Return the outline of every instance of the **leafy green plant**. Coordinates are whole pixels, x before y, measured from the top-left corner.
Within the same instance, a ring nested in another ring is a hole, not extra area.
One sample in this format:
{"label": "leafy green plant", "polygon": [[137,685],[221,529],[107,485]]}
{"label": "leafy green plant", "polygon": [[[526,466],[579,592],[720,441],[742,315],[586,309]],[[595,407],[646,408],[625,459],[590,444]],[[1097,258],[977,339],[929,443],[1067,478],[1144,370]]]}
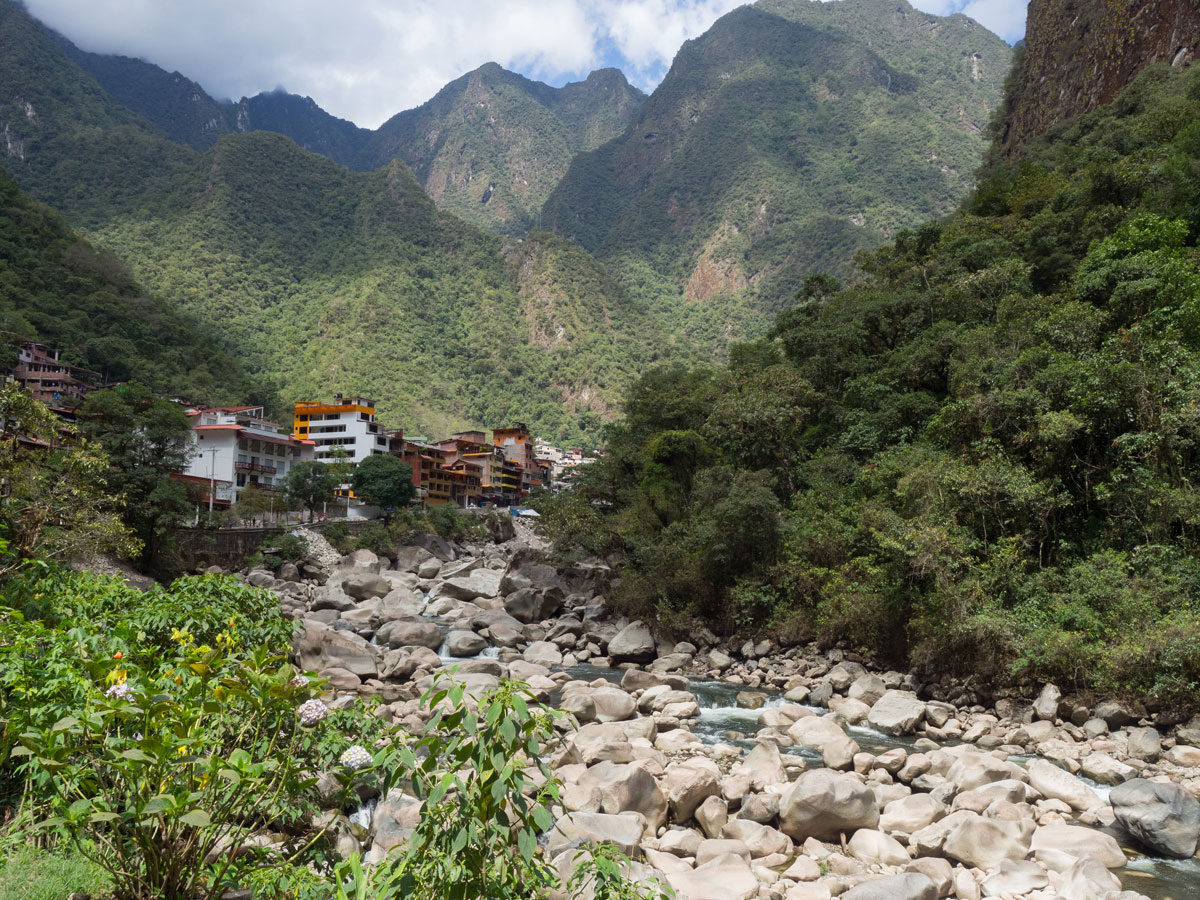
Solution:
{"label": "leafy green plant", "polygon": [[613,844],[601,843],[579,853],[574,857],[572,871],[568,884],[571,898],[589,894],[595,900],[665,900],[676,897],[674,890],[657,878],[639,884],[630,878],[630,859]]}
{"label": "leafy green plant", "polygon": [[245,852],[251,836],[267,826],[299,832],[316,808],[314,771],[321,762],[316,734],[323,716],[310,715],[313,728],[306,728],[299,704],[313,700],[312,684],[263,648],[241,659],[228,654],[234,639],[220,634],[215,648],[196,647],[181,633],[179,653],[158,670],[130,670],[120,661],[111,661],[102,693],[98,684],[75,714],[63,717],[49,727],[23,733],[13,756],[27,756],[48,775],[51,813],[38,826],[64,832],[78,852],[110,873],[119,900],[185,900],[235,884],[256,854]]}
{"label": "leafy green plant", "polygon": [[[474,900],[479,897],[517,900],[532,897],[556,881],[554,873],[540,855],[536,838],[553,823],[548,807],[557,800],[558,785],[542,756],[542,744],[554,735],[554,714],[540,706],[525,686],[507,680],[472,703],[463,683],[440,677],[421,702],[434,713],[425,735],[414,746],[398,748],[398,758],[414,795],[423,802],[421,819],[404,852],[393,861],[386,884],[400,896],[417,900]],[[526,772],[527,767],[540,773],[541,785]]]}

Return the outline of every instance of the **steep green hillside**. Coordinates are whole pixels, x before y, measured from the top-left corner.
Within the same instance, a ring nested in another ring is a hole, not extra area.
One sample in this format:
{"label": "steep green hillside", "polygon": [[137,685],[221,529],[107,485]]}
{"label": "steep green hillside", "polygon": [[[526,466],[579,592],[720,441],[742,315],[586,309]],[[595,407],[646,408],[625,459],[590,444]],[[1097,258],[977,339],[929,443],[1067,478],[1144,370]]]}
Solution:
{"label": "steep green hillside", "polygon": [[233,131],[241,132],[258,131],[270,131],[286,135],[304,149],[320,154],[349,167],[372,133],[324,111],[311,99],[279,90],[243,99],[236,104],[227,108]]}
{"label": "steep green hillside", "polygon": [[1067,689],[1134,693],[1176,713],[1196,710],[1200,673],[1200,484],[1200,66],[1182,73],[1160,63],[1142,73],[1115,101],[1024,147],[1025,161],[995,163],[958,215],[899,234],[895,243],[863,256],[861,283],[840,293],[826,279],[808,279],[802,300],[779,316],[769,340],[735,348],[728,368],[655,371],[637,383],[625,405],[627,413],[589,490],[598,507],[574,498],[544,515],[593,551],[627,553],[620,594],[630,614],[659,616],[684,628],[694,615],[736,631],[769,624],[786,637],[846,642],[937,675],[975,676],[968,687],[985,694],[1009,684],[1050,680]]}
{"label": "steep green hillside", "polygon": [[509,233],[526,231],[577,152],[594,148],[625,130],[644,98],[616,69],[595,71],[584,81],[556,89],[528,79],[490,63],[454,81],[423,106],[396,115],[378,129],[356,160],[356,168],[372,169],[396,157],[406,161],[439,206],[483,227]]}
{"label": "steep green hillside", "polygon": [[[300,148],[279,134],[225,135],[209,153],[197,157],[157,209],[115,218],[94,231],[95,239],[130,260],[149,284],[231,338],[258,371],[280,381],[284,401],[347,392],[375,397],[384,421],[431,434],[514,420],[528,421],[542,433],[564,438],[597,434],[600,421],[655,342],[650,328],[637,329],[638,315],[619,292],[595,281],[594,264],[573,245],[554,248],[561,257],[550,279],[552,298],[537,312],[521,294],[521,268],[505,261],[500,241],[437,209],[402,162],[371,173],[355,173]],[[558,335],[563,322],[562,339],[544,340],[547,329]]]}
{"label": "steep green hillside", "polygon": [[999,99],[1011,52],[1001,40],[962,16],[939,18],[916,12],[904,0],[767,0],[737,9],[680,50],[666,78],[621,137],[577,158],[544,207],[542,223],[624,269],[633,266],[643,284],[645,268],[688,301],[711,309],[714,298],[751,297],[770,308],[793,294],[805,272],[849,273],[854,251],[877,245],[899,228],[951,211],[968,190],[984,148],[983,129]]}
{"label": "steep green hillside", "polygon": [[546,253],[553,321],[565,323],[567,340],[544,347],[539,316],[527,314],[520,268],[507,261],[503,242],[437,209],[402,162],[368,173],[353,172],[270,132],[225,135],[205,154],[177,145],[114,101],[18,8],[0,1],[0,96],[21,98],[4,106],[0,134],[21,139],[21,151],[4,162],[24,188],[88,228],[89,238],[127,261],[138,279],[237,348],[259,385],[279,384],[282,401],[354,391],[374,396],[386,421],[435,435],[456,427],[524,420],[542,433],[564,439],[596,438],[600,419],[660,341],[629,299],[600,279],[592,259],[566,243]]}
{"label": "steep green hillside", "polygon": [[150,199],[161,197],[193,155],[189,150],[162,138],[148,123],[108,95],[94,79],[71,61],[64,50],[12,0],[0,0],[0,158],[26,191],[66,214],[75,227],[92,225],[118,213],[132,214]]}
{"label": "steep green hillside", "polygon": [[40,340],[61,350],[65,361],[99,371],[111,380],[137,380],[164,392],[206,402],[271,401],[270,384],[254,383],[244,375],[240,363],[213,339],[212,333],[168,303],[145,292],[118,258],[81,240],[59,217],[29,199],[6,172],[0,171],[0,330]]}
{"label": "steep green hillside", "polygon": [[178,72],[172,73],[144,60],[116,55],[97,54],[81,50],[62,35],[46,30],[70,58],[91,75],[106,93],[157,128],[173,141],[202,151],[211,147],[222,134],[263,130],[287,135],[302,147],[349,166],[372,133],[323,111],[312,99],[278,90],[244,98],[236,103],[215,101],[200,85]]}

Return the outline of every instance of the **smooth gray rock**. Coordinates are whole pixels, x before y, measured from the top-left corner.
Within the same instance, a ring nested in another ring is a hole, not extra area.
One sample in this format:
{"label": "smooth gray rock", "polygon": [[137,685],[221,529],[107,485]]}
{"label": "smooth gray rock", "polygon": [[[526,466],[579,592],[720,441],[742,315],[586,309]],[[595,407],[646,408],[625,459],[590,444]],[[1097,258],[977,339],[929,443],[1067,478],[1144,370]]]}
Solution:
{"label": "smooth gray rock", "polygon": [[648,627],[639,620],[628,625],[610,640],[608,647],[608,655],[613,665],[624,662],[647,663],[653,661],[656,655],[656,645]]}
{"label": "smooth gray rock", "polygon": [[860,884],[840,895],[844,900],[938,900],[938,889],[934,882],[924,874],[913,872],[907,872],[902,874],[880,878]]}
{"label": "smooth gray rock", "polygon": [[851,834],[859,828],[875,828],[879,820],[879,812],[873,792],[855,779],[826,770],[813,770],[802,774],[780,800],[780,830],[798,842],[810,837],[826,840],[838,840],[842,833]]}
{"label": "smooth gray rock", "polygon": [[1157,854],[1173,858],[1186,859],[1195,855],[1200,837],[1200,802],[1182,787],[1172,783],[1159,783],[1137,778],[1113,788],[1109,798],[1117,820],[1137,842]]}

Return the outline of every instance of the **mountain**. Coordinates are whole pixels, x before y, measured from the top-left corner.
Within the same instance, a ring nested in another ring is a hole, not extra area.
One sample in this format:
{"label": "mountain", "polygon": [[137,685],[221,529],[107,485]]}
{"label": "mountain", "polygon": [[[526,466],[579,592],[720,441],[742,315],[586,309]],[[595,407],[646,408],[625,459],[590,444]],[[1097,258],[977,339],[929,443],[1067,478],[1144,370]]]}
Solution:
{"label": "mountain", "polygon": [[633,264],[640,280],[650,270],[664,291],[676,290],[685,301],[712,310],[715,299],[749,295],[771,309],[790,297],[807,271],[849,275],[854,251],[879,245],[898,229],[953,210],[969,188],[985,144],[983,131],[999,101],[1011,54],[1004,42],[964,16],[941,18],[917,12],[903,0],[765,0],[727,14],[702,36],[684,44],[663,81],[622,136],[576,159],[543,208],[541,224],[623,269]]}
{"label": "mountain", "polygon": [[[656,322],[577,246],[545,234],[505,241],[438,209],[399,159],[371,172],[354,172],[269,131],[225,134],[203,153],[168,140],[157,127],[114,100],[14,4],[0,0],[0,98],[16,98],[0,106],[0,134],[10,141],[4,165],[34,197],[57,207],[93,244],[125,260],[137,281],[238,351],[257,384],[278,385],[281,402],[342,392],[374,396],[385,421],[432,434],[517,420],[559,440],[594,440],[629,378],[671,346]],[[70,305],[53,316],[70,319]]]}
{"label": "mountain", "polygon": [[0,171],[0,330],[43,342],[61,351],[64,361],[98,371],[112,381],[138,380],[162,392],[207,402],[262,401],[270,399],[270,386],[248,379],[237,359],[214,339],[211,332],[161,298],[146,292],[116,255],[93,246],[73,232],[59,217],[24,194],[6,172]]}
{"label": "mountain", "polygon": [[373,133],[326,112],[309,97],[303,97],[278,90],[243,99],[228,109],[234,131],[241,132],[257,131],[271,131],[285,135],[303,148],[349,166]]}
{"label": "mountain", "polygon": [[207,149],[223,134],[231,131],[227,105],[216,101],[197,83],[178,72],[169,72],[154,64],[127,56],[98,54],[82,50],[58,33],[48,30],[70,58],[91,75],[106,92],[126,107],[154,124],[171,140],[199,149]]}
{"label": "mountain", "polygon": [[646,97],[613,68],[593,72],[586,80],[555,89],[489,63],[449,84],[423,106],[395,115],[374,133],[354,163],[357,169],[373,169],[396,157],[408,163],[437,205],[485,228],[515,234],[526,231],[577,153],[595,148],[624,131]]}
{"label": "mountain", "polygon": [[1008,96],[998,136],[999,150],[1006,154],[1018,153],[1024,144],[1061,123],[1110,102],[1147,66],[1160,61],[1177,67],[1192,64],[1200,53],[1200,7],[1192,0],[1134,0],[1121,4],[1089,2],[1085,0],[1031,0],[1029,5],[1027,39],[1013,73],[1013,89]]}
{"label": "mountain", "polygon": [[159,129],[173,141],[202,151],[210,148],[222,134],[263,130],[285,134],[302,147],[349,166],[373,132],[325,112],[310,98],[291,94],[281,89],[240,99],[237,103],[215,100],[198,83],[177,72],[169,72],[148,61],[117,55],[96,54],[82,50],[60,34],[45,28],[69,58],[91,75],[106,93]]}

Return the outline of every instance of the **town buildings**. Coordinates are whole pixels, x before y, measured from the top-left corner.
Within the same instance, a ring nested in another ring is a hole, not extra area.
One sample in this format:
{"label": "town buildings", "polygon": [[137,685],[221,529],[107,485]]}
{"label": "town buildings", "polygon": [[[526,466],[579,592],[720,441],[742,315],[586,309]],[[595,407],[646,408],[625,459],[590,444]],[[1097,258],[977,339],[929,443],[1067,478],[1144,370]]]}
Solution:
{"label": "town buildings", "polygon": [[[355,464],[370,454],[391,453],[409,464],[419,501],[428,508],[449,504],[461,508],[488,505],[509,506],[521,503],[536,488],[549,486],[549,465],[535,457],[533,438],[524,424],[493,430],[491,442],[484,431],[461,432],[437,443],[406,438],[402,430],[384,430],[375,420],[375,401],[359,397],[345,399],[338,395],[332,403],[321,401],[302,401],[295,404],[293,425],[296,436],[314,443],[316,461],[335,462],[343,450],[345,463]],[[342,496],[353,497],[347,484]]]}
{"label": "town buildings", "polygon": [[388,453],[388,436],[375,420],[375,401],[357,397],[344,398],[339,393],[331,403],[319,401],[302,401],[295,404],[294,411],[293,432],[298,438],[312,440],[316,449],[314,458],[319,461],[336,461],[344,453],[344,460],[353,466],[370,455]]}
{"label": "town buildings", "polygon": [[95,389],[102,381],[101,373],[61,362],[59,351],[46,345],[12,335],[8,335],[16,345],[17,361],[11,372],[13,380],[40,402],[53,408],[82,403],[88,392]]}
{"label": "town buildings", "polygon": [[[191,408],[186,412],[192,422],[192,452],[186,469],[178,479],[194,486],[201,502],[216,508],[225,508],[236,503],[241,492],[250,485],[270,494],[281,493],[284,477],[293,466],[313,459],[315,447],[311,440],[280,432],[279,426],[267,420],[263,406],[216,408]],[[281,498],[280,509],[286,509],[286,501]]]}

